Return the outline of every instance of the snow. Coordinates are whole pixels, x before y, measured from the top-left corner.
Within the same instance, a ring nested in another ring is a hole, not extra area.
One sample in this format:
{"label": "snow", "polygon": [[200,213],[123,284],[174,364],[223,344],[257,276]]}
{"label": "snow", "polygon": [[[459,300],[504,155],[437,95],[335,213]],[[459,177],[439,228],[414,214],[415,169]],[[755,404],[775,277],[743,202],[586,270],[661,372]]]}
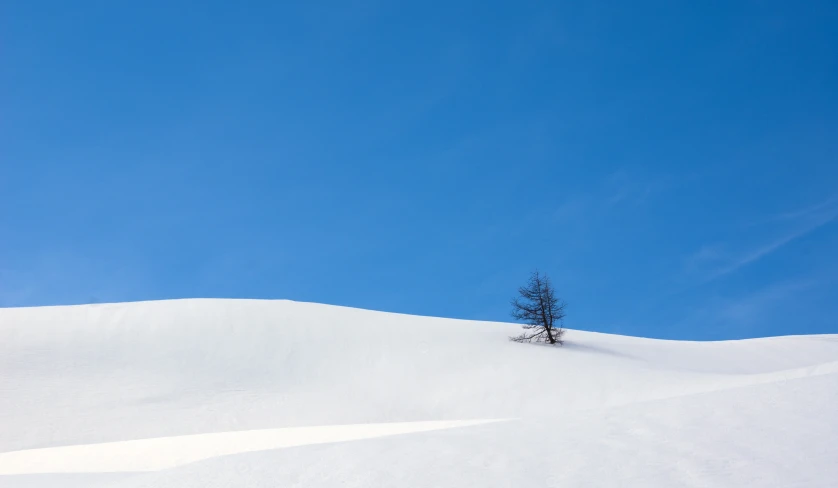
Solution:
{"label": "snow", "polygon": [[458,487],[690,486],[835,487],[838,473],[838,335],[794,336],[723,342],[665,341],[570,330],[564,347],[517,344],[506,339],[520,330],[518,325],[411,316],[289,301],[223,300],[178,300],[82,306],[0,309],[0,487],[184,487],[365,486]]}
{"label": "snow", "polygon": [[284,428],[189,435],[27,450],[0,453],[0,474],[22,474],[157,471],[220,456],[264,450],[343,441],[355,440],[489,423],[494,420],[464,421],[408,422],[396,423]]}

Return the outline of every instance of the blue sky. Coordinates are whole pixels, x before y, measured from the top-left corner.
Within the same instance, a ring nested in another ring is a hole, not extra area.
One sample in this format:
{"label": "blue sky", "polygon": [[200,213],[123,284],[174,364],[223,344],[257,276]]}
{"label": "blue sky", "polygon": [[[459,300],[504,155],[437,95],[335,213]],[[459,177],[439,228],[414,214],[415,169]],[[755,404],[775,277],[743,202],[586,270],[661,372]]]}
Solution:
{"label": "blue sky", "polygon": [[508,302],[533,268],[548,272],[568,306],[568,327],[665,338],[722,339],[784,334],[838,332],[838,10],[834,2],[745,1],[741,2],[201,2],[33,2],[8,2],[1,17],[0,142],[0,307],[194,297],[286,298],[400,312],[474,319],[508,320]]}

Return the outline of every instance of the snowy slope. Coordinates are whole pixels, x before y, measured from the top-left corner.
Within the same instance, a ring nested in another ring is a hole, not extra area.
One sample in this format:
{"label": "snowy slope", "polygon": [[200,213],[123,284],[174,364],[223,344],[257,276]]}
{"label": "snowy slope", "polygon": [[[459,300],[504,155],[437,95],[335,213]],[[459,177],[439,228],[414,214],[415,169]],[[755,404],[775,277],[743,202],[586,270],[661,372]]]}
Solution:
{"label": "snowy slope", "polygon": [[508,342],[517,325],[409,316],[289,301],[211,300],[174,301],[0,310],[0,487],[86,486],[149,487],[399,486],[422,487],[725,486],[838,487],[838,335],[800,336],[708,343],[667,341],[570,331],[563,349]]}

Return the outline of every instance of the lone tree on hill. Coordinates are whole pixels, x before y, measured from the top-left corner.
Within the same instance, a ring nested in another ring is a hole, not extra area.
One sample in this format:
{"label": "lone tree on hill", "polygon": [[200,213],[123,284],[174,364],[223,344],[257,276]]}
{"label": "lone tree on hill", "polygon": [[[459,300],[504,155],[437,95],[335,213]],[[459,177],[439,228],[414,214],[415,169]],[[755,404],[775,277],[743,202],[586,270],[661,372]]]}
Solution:
{"label": "lone tree on hill", "polygon": [[547,342],[551,344],[563,344],[562,337],[564,333],[563,323],[565,303],[556,297],[549,277],[536,271],[532,273],[526,286],[519,288],[519,297],[514,298],[511,303],[513,308],[511,314],[516,320],[525,321],[523,334],[509,339],[518,342]]}

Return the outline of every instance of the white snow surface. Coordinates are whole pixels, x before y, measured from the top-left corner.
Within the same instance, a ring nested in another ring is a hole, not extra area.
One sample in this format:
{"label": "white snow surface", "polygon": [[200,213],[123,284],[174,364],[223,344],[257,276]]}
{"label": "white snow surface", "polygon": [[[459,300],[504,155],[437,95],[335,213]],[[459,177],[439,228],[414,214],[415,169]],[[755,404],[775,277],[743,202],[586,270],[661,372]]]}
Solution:
{"label": "white snow surface", "polygon": [[289,301],[197,299],[79,306],[0,309],[0,487],[653,487],[838,487],[838,335],[794,336],[723,342],[666,341],[570,330],[564,348],[508,342],[521,328],[514,324],[421,317]]}

